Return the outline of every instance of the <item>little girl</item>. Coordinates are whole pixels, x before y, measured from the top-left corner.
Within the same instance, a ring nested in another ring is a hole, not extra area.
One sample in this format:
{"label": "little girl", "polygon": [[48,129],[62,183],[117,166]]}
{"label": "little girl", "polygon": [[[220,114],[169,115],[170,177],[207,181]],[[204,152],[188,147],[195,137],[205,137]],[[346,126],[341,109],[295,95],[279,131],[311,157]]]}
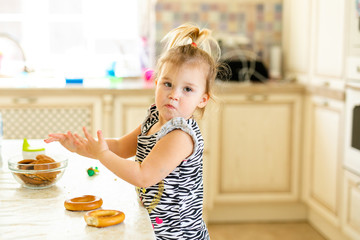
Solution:
{"label": "little girl", "polygon": [[[49,134],[49,138],[44,141],[48,143],[58,141],[69,150],[84,156],[96,159],[122,179],[136,186],[136,190],[139,197],[149,214],[157,239],[210,239],[208,231],[202,217],[203,199],[203,159],[204,141],[197,123],[194,118],[194,113],[199,110],[201,116],[211,96],[211,89],[217,74],[220,49],[215,39],[210,36],[210,31],[206,29],[201,30],[197,27],[190,25],[183,25],[169,32],[163,39],[167,40],[166,50],[159,60],[155,73],[155,104],[149,108],[148,115],[142,124],[128,134],[117,140],[111,139],[105,140],[100,129],[97,133],[97,141],[83,128],[85,138],[70,132],[66,134]],[[135,161],[126,160],[135,155]]]}

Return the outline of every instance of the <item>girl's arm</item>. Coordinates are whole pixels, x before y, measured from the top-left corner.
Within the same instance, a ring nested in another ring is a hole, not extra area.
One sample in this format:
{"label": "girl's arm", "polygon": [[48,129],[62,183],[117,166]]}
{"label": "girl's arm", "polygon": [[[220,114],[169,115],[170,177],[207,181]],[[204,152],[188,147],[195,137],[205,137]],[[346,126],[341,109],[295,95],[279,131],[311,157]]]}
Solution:
{"label": "girl's arm", "polygon": [[[49,134],[49,138],[43,140],[47,143],[50,143],[56,141],[60,142],[65,148],[72,152],[76,152],[80,155],[91,158],[97,157],[93,153],[93,151],[89,151],[87,143],[88,141],[87,139],[82,137],[77,134],[72,134],[70,131],[65,134],[63,133],[55,133]],[[137,137],[140,133],[140,129],[141,125],[128,134],[117,140],[115,139],[109,139],[105,141],[104,149],[109,149],[118,155],[124,158],[132,157],[136,154],[137,142]],[[88,131],[84,128],[83,128],[84,132]]]}
{"label": "girl's arm", "polygon": [[158,183],[174,170],[182,161],[192,153],[194,144],[192,138],[188,134],[181,130],[175,130],[162,137],[141,164],[137,162],[127,160],[117,155],[108,149],[102,147],[105,140],[103,139],[101,131],[98,131],[98,135],[99,143],[85,131],[85,136],[87,137],[90,148],[95,152],[93,153],[101,163],[118,176],[129,183],[139,187],[147,187]]}
{"label": "girl's arm", "polygon": [[131,132],[129,134],[125,135],[119,139],[106,139],[106,142],[109,148],[109,150],[113,152],[119,156],[123,158],[128,158],[133,156],[136,154],[137,144],[137,137],[141,132],[140,128],[142,128],[140,124],[139,127],[138,127]]}

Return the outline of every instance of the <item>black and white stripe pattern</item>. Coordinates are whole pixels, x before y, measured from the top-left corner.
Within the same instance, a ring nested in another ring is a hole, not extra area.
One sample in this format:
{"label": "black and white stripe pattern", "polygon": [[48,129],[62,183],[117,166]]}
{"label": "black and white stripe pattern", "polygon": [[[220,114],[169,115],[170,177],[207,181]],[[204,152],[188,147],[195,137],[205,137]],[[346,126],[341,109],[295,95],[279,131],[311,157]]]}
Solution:
{"label": "black and white stripe pattern", "polygon": [[186,239],[197,240],[210,239],[207,229],[202,217],[203,199],[203,177],[202,179],[203,165],[202,160],[204,146],[204,142],[199,128],[195,120],[191,119],[175,118],[164,124],[160,131],[153,135],[145,136],[148,131],[158,120],[158,112],[155,105],[152,105],[149,110],[149,114],[141,128],[141,135],[138,136],[138,143],[136,157],[136,161],[142,162],[156,144],[156,142],[168,133],[175,129],[180,129],[188,133],[193,139],[195,144],[193,154],[186,159],[172,172],[167,177],[157,184],[147,188],[136,188],[139,197],[148,212],[154,228],[155,234],[157,239],[177,239],[175,240]]}

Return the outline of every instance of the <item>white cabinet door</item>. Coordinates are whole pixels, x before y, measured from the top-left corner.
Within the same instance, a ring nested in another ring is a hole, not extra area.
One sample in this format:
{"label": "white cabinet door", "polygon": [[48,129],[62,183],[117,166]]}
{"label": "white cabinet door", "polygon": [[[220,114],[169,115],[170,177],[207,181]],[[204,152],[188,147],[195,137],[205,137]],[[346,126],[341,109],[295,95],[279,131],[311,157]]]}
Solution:
{"label": "white cabinet door", "polygon": [[306,150],[304,154],[304,168],[305,173],[304,177],[305,195],[305,199],[311,209],[315,211],[328,221],[334,226],[339,226],[340,199],[341,193],[341,181],[343,130],[343,117],[344,103],[340,101],[315,96],[308,99],[307,110],[307,117],[305,125],[306,135],[304,143]]}
{"label": "white cabinet door", "polygon": [[300,82],[304,83],[308,83],[308,77],[310,65],[310,35],[311,9],[310,4],[311,6],[310,0],[295,1],[287,0],[283,1],[284,10],[283,12],[285,21],[283,21],[284,31],[283,37],[284,53],[284,57],[286,61],[284,62],[287,75],[294,75]]}
{"label": "white cabinet door", "polygon": [[348,46],[347,56],[358,57],[360,56],[360,33],[359,18],[355,0],[353,1],[345,1],[346,3],[346,19],[347,25],[346,23],[347,28],[345,29],[348,37],[347,48]]}
{"label": "white cabinet door", "polygon": [[154,102],[154,98],[153,93],[150,95],[141,95],[137,96],[133,95],[129,96],[116,96],[114,102],[114,137],[120,137],[130,132],[143,123],[147,114],[147,111]]}
{"label": "white cabinet door", "polygon": [[220,99],[223,103],[213,120],[218,125],[218,129],[213,129],[210,137],[212,146],[217,145],[218,152],[210,154],[215,161],[211,167],[216,175],[212,177],[216,179],[214,198],[215,203],[240,203],[263,202],[277,202],[296,201],[299,197],[299,152],[301,101],[301,95],[295,95],[255,94],[253,95],[228,95]]}
{"label": "white cabinet door", "polygon": [[82,134],[82,127],[85,126],[91,133],[95,135],[97,130],[101,128],[102,122],[102,101],[101,97],[83,96],[72,96],[66,95],[62,96],[58,95],[53,97],[47,96],[9,96],[0,98],[0,111],[2,115],[4,123],[4,139],[20,139],[24,138],[41,139],[46,138],[49,133],[70,131]]}
{"label": "white cabinet door", "polygon": [[344,50],[344,21],[345,1],[333,0],[316,0],[314,8],[316,12],[314,21],[315,25],[315,43],[314,47],[315,55],[315,75],[318,75],[322,77],[341,78],[343,77]]}
{"label": "white cabinet door", "polygon": [[355,175],[348,171],[345,171],[344,178],[344,201],[343,199],[344,207],[344,214],[342,219],[343,227],[344,232],[352,239],[360,239],[360,176]]}

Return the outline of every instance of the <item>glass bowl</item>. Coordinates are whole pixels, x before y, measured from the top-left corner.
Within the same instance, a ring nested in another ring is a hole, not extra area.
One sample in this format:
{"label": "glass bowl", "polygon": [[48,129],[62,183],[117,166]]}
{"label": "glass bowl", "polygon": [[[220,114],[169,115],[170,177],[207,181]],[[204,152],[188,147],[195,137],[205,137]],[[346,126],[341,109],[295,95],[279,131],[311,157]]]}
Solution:
{"label": "glass bowl", "polygon": [[36,159],[24,159],[22,155],[16,155],[9,158],[8,162],[8,166],[10,170],[16,181],[20,183],[24,187],[32,189],[42,189],[50,187],[54,185],[62,176],[68,164],[68,160],[66,156],[59,154],[41,154],[36,156]]}

